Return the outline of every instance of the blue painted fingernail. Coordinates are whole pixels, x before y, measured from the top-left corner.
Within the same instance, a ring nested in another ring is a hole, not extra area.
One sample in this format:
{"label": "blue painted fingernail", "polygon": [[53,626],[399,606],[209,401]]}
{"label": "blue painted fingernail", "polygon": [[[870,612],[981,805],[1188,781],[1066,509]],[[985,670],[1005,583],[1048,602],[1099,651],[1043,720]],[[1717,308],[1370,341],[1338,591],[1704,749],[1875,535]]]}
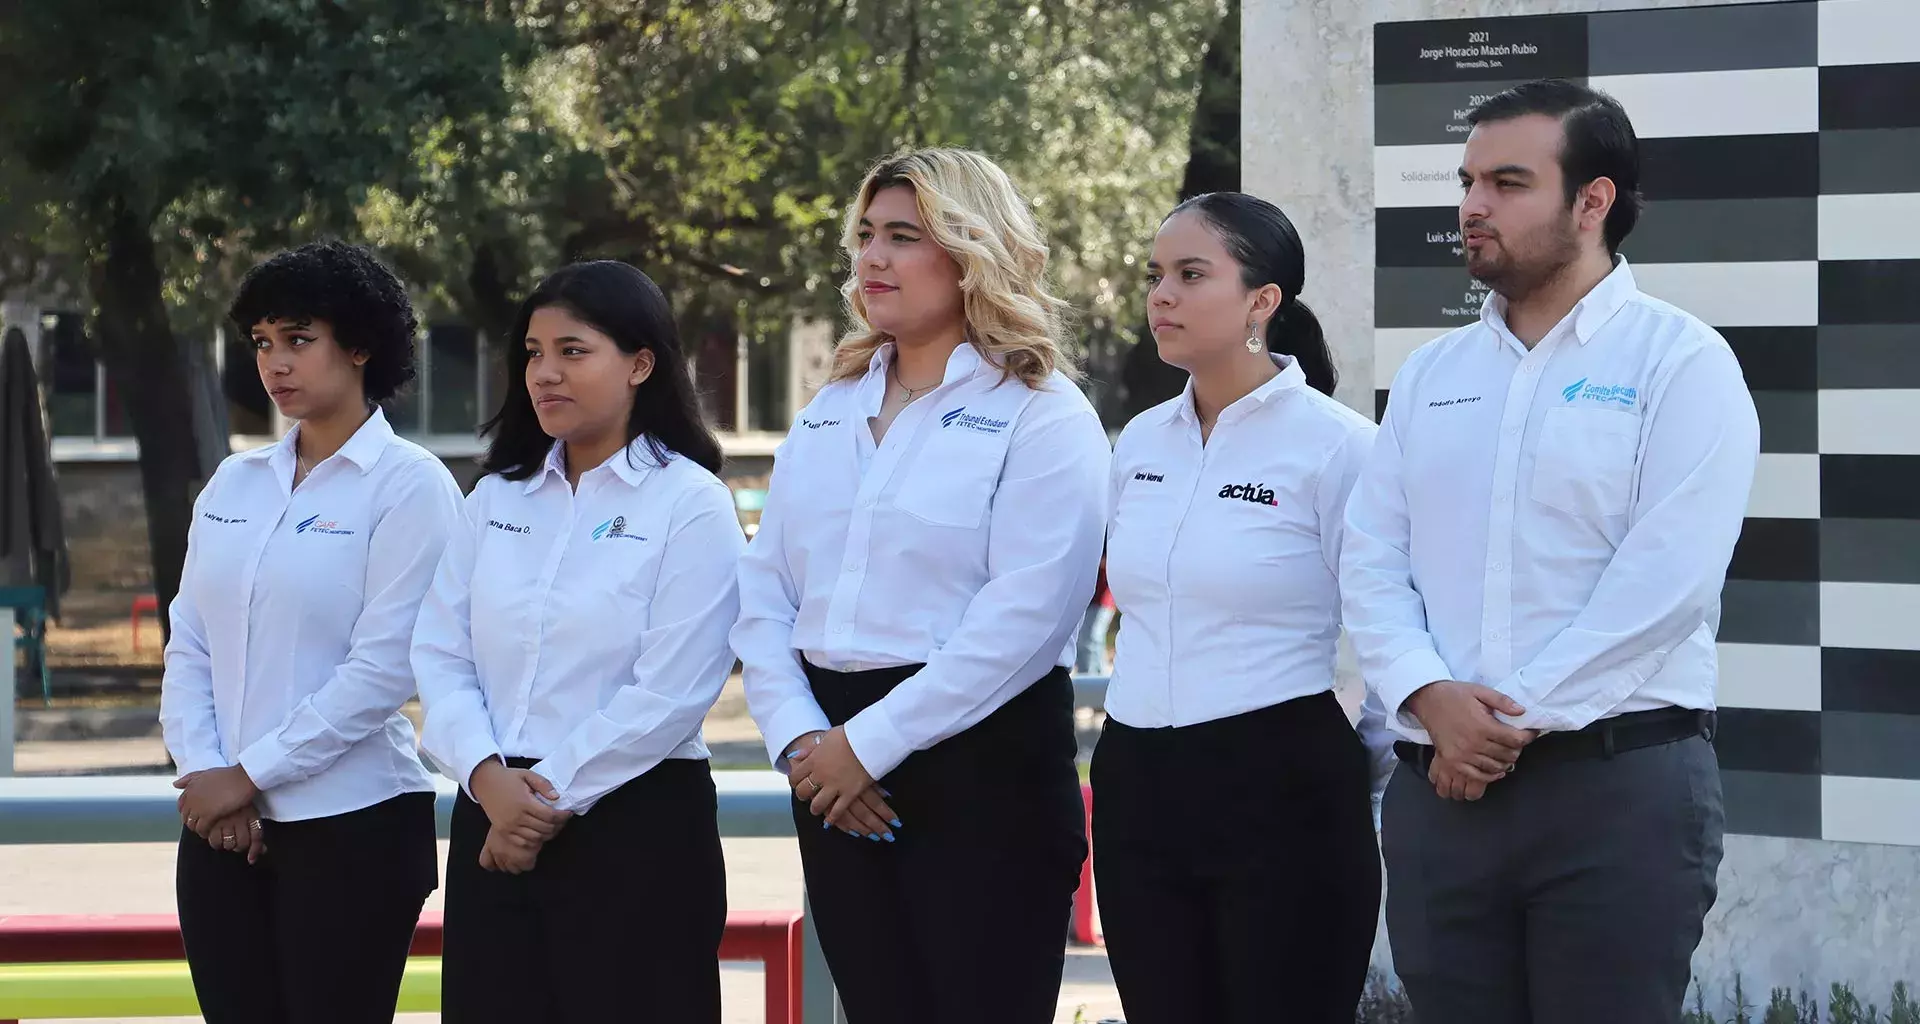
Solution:
{"label": "blue painted fingernail", "polygon": [[795,750],[787,752],[784,756],[788,759],[794,758],[800,751],[796,748]]}
{"label": "blue painted fingernail", "polygon": [[896,828],[904,827],[901,821],[896,818],[889,820],[889,824]]}
{"label": "blue painted fingernail", "polygon": [[882,836],[887,843],[892,843],[897,842],[895,838],[890,832]]}
{"label": "blue painted fingernail", "polygon": [[883,797],[890,798],[894,795],[889,791],[884,788],[880,788],[879,791]]}
{"label": "blue painted fingernail", "polygon": [[830,828],[830,823],[824,821],[822,826],[823,830]]}
{"label": "blue painted fingernail", "polygon": [[868,833],[867,836],[870,840],[876,842],[880,841],[880,836],[876,834]]}

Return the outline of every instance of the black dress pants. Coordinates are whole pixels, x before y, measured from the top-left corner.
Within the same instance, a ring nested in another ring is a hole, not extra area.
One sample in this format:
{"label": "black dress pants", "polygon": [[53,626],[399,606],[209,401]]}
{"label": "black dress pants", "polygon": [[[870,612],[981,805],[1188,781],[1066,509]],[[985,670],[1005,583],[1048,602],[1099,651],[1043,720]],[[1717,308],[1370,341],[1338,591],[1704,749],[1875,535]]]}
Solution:
{"label": "black dress pants", "polygon": [[392,1021],[412,935],[425,899],[438,883],[433,793],[408,793],[350,813],[299,821],[262,820],[266,855],[250,866],[244,854],[215,849],[191,831],[183,831],[176,863],[176,891],[184,945],[202,1013],[208,1024],[365,1024]]}
{"label": "black dress pants", "polygon": [[1365,749],[1331,692],[1188,727],[1141,729],[1108,718],[1092,764],[1095,867],[1104,934],[1112,970],[1129,1024],[1250,1024],[1284,1020],[1292,1024],[1351,1024],[1364,985],[1379,914],[1381,870],[1371,811],[1369,764]]}
{"label": "black dress pants", "polygon": [[[1075,764],[1072,685],[1067,670],[1057,668],[967,731],[910,756],[879,781],[903,824],[891,845],[829,829],[796,800],[794,813],[815,928],[850,1024],[895,1024],[908,1020],[930,1024],[1043,1024],[1054,1020],[1072,903],[1085,853],[1084,811]],[[808,665],[814,698],[836,726],[883,697],[916,667],[839,674]]]}
{"label": "black dress pants", "polygon": [[[726,920],[725,869],[718,828],[716,792],[707,760],[668,759],[600,799],[587,813],[575,816],[542,848],[535,869],[520,875],[484,870],[477,861],[491,826],[482,807],[461,792],[454,810],[447,876],[442,1011],[445,1024],[602,1024],[717,1024],[720,1018],[719,946]],[[530,767],[533,760],[508,759],[513,767]]]}

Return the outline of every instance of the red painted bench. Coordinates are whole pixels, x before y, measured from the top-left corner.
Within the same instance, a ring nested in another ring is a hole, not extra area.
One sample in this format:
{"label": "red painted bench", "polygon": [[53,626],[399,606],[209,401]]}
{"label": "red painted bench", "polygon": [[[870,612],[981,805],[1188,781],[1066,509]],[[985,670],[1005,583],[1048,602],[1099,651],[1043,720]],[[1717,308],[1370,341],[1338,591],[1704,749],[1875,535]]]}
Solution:
{"label": "red painted bench", "polygon": [[[0,915],[0,963],[44,963],[184,960],[185,955],[176,915],[150,914],[146,915]],[[765,1009],[767,1024],[799,1024],[802,1010],[802,915],[797,912],[738,912],[730,912],[717,958],[723,961],[759,961],[765,965]],[[439,912],[424,912],[417,927],[410,952],[412,956],[440,956],[443,943],[443,918]]]}
{"label": "red painted bench", "polygon": [[158,614],[158,603],[155,595],[141,595],[134,598],[130,611],[130,626],[132,649],[137,653],[141,648],[141,638],[139,629],[142,613]]}

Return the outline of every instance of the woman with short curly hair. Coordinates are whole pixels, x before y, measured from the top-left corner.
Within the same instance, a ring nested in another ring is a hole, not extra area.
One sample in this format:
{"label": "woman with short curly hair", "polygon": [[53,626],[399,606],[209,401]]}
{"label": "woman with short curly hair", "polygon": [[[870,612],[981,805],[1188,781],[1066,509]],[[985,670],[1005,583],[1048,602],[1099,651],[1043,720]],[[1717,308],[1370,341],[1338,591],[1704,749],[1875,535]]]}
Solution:
{"label": "woman with short curly hair", "polygon": [[166,745],[180,771],[182,833],[175,872],[181,928],[201,1010],[208,1022],[367,1022],[391,1020],[418,911],[438,882],[433,789],[401,705],[416,692],[408,654],[417,612],[460,507],[460,489],[438,458],[395,435],[378,405],[413,378],[416,321],[401,282],[365,248],[323,241],[279,254],[248,272],[229,310],[232,323],[251,338],[261,382],[278,408],[297,424],[278,444],[226,458],[198,497],[165,660],[161,713]]}
{"label": "woman with short curly hair", "polygon": [[979,153],[934,148],[883,161],[867,176],[850,208],[845,241],[853,267],[845,292],[854,331],[839,344],[832,380],[801,413],[779,450],[760,529],[740,566],[741,619],[733,634],[751,710],[792,790],[813,920],[850,1021],[1052,1021],[1071,902],[1085,853],[1083,808],[1078,786],[1068,643],[1092,594],[1101,553],[1109,450],[1097,415],[1070,378],[1072,363],[1062,350],[1064,304],[1046,289],[1047,247],[1026,201],[1001,169]]}

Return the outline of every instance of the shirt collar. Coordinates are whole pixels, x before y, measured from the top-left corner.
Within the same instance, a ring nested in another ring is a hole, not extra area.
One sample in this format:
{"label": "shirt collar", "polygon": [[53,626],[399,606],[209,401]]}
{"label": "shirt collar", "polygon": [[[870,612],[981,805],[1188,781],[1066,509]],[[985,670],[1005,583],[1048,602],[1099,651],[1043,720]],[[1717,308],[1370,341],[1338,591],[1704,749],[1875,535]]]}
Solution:
{"label": "shirt collar", "polygon": [[[382,409],[376,405],[368,418],[335,454],[350,462],[363,473],[369,472],[378,462],[395,434]],[[275,444],[247,453],[245,457],[254,460],[266,459],[276,466],[291,469],[296,459],[297,440],[303,424],[297,423]]]}
{"label": "shirt collar", "polygon": [[[1614,269],[1578,301],[1569,313],[1549,334],[1568,328],[1583,346],[1632,299],[1640,294],[1633,274],[1624,256],[1613,257]],[[1505,319],[1507,304],[1505,297],[1491,291],[1483,302],[1481,321],[1496,329],[1496,339],[1510,332]]]}
{"label": "shirt collar", "polygon": [[[605,469],[612,472],[630,487],[636,486],[661,465],[655,457],[647,435],[642,434],[601,464],[582,473],[582,480],[589,474]],[[530,494],[539,488],[550,476],[557,476],[564,481],[566,476],[565,445],[561,441],[551,444],[539,470],[530,476],[526,482],[524,492]]]}
{"label": "shirt collar", "polygon": [[[1270,353],[1269,358],[1279,369],[1279,373],[1222,411],[1221,418],[1225,418],[1227,413],[1239,409],[1249,410],[1263,406],[1275,397],[1288,393],[1305,384],[1304,372],[1297,359],[1279,353]],[[1198,421],[1194,398],[1193,378],[1189,377],[1181,396],[1181,400],[1174,405],[1175,417],[1197,425]]]}
{"label": "shirt collar", "polygon": [[[896,348],[895,343],[889,341],[879,346],[870,359],[868,370],[856,389],[860,406],[868,411],[869,416],[877,415],[884,400],[887,370]],[[971,342],[958,345],[949,356],[939,388],[969,378],[991,363]]]}

